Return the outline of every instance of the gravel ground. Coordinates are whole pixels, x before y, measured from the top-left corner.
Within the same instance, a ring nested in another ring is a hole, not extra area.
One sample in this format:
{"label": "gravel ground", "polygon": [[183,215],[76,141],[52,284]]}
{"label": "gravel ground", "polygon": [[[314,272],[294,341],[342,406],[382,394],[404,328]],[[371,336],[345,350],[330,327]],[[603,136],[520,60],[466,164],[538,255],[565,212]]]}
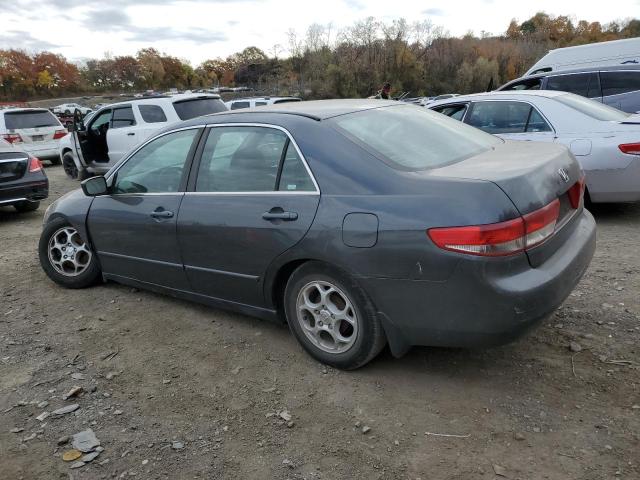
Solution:
{"label": "gravel ground", "polygon": [[[16,215],[11,208],[0,208],[0,479],[196,478],[263,479],[277,478],[304,479],[581,479],[640,479],[640,289],[639,250],[640,206],[601,206],[594,211],[598,224],[598,250],[588,273],[561,309],[537,329],[514,344],[488,350],[416,348],[400,360],[386,352],[362,370],[346,373],[319,365],[302,351],[285,327],[110,283],[81,291],[62,290],[46,278],[38,263],[36,249],[45,204],[36,212]],[[105,449],[91,462],[74,469],[62,457],[72,444],[57,445],[67,437],[91,428]],[[48,167],[52,199],[77,186],[57,167]],[[73,412],[37,420],[39,415],[74,403],[80,407]],[[83,391],[66,400],[61,397],[76,385]]]}

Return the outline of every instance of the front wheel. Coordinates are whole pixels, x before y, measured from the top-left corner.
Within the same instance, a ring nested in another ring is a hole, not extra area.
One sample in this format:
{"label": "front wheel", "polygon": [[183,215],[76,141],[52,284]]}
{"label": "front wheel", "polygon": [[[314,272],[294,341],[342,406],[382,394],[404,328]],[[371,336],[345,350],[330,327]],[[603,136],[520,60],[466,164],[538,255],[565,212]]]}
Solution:
{"label": "front wheel", "polygon": [[68,288],[84,288],[94,284],[98,281],[101,275],[98,260],[91,248],[81,236],[78,231],[63,218],[57,218],[46,224],[43,229],[39,243],[39,258],[41,266],[49,278],[61,286]]}
{"label": "front wheel", "polygon": [[359,368],[373,359],[386,344],[386,339],[374,306],[366,293],[348,273],[319,262],[308,262],[297,269],[290,278],[286,288],[284,301],[286,316],[291,330],[296,338],[309,354],[318,360],[334,367],[347,370]]}

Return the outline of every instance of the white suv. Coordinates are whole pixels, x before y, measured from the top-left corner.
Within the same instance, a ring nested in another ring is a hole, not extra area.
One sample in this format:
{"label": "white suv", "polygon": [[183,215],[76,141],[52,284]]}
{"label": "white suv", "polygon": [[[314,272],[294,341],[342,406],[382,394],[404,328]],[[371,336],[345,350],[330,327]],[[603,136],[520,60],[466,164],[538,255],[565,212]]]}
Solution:
{"label": "white suv", "polygon": [[248,98],[241,98],[232,100],[225,102],[229,110],[233,110],[247,108],[284,103],[301,101],[301,99],[297,97],[250,97]]}
{"label": "white suv", "polygon": [[226,107],[218,95],[202,94],[183,94],[167,97],[159,96],[116,103],[105,106],[94,112],[85,125],[78,119],[74,118],[74,132],[60,144],[59,154],[67,175],[81,180],[95,174],[103,174],[132,149],[153,134],[170,124],[204,115],[226,111]]}
{"label": "white suv", "polygon": [[57,114],[61,114],[68,115],[73,114],[77,109],[84,115],[92,111],[92,108],[84,107],[76,103],[67,103],[56,106],[52,109],[53,113]]}
{"label": "white suv", "polygon": [[53,164],[58,164],[60,160],[59,153],[60,140],[70,136],[57,117],[48,110],[40,108],[8,108],[0,111],[0,138],[12,144],[22,150],[42,160],[50,160]]}

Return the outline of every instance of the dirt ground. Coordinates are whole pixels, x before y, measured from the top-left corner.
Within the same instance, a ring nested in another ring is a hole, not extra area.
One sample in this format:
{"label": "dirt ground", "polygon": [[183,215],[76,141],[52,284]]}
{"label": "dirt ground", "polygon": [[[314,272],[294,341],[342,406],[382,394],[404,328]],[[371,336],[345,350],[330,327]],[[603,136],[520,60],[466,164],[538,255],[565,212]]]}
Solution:
{"label": "dirt ground", "polygon": [[[143,479],[501,479],[640,479],[640,240],[640,206],[614,205],[593,209],[598,223],[598,251],[583,281],[553,317],[515,344],[483,351],[416,348],[400,360],[386,352],[363,369],[349,373],[323,367],[304,353],[285,327],[110,283],[81,291],[62,290],[46,278],[38,263],[36,249],[46,202],[37,212],[16,215],[11,208],[0,208],[0,479],[98,479],[135,477]],[[57,446],[58,439],[91,428],[105,449],[92,463],[73,470],[61,456],[71,445]],[[52,200],[78,186],[57,167],[48,167]],[[73,403],[80,405],[75,412],[39,421],[36,416]],[[61,396],[75,386],[81,386],[85,393],[65,401]]]}

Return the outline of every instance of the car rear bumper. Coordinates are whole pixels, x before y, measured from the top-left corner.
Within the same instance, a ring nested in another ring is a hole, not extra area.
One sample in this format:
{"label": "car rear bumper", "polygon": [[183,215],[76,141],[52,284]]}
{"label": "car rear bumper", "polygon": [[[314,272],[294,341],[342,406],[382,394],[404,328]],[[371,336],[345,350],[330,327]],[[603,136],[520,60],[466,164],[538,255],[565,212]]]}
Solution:
{"label": "car rear bumper", "polygon": [[591,200],[596,203],[636,202],[640,201],[640,157],[633,159],[626,168],[612,169],[586,170],[587,182],[587,186]]}
{"label": "car rear bumper", "polygon": [[8,183],[0,183],[0,206],[11,205],[23,201],[29,201],[33,202],[42,200],[48,198],[48,181],[44,174],[42,179],[32,180],[25,180],[23,179]]}
{"label": "car rear bumper", "polygon": [[370,278],[360,278],[362,285],[374,300],[394,355],[400,355],[413,345],[456,347],[484,347],[506,343],[516,338],[537,323],[550,315],[568,296],[577,284],[590,263],[595,250],[596,229],[595,222],[590,213],[584,210],[567,240],[553,255],[537,268],[532,268],[524,255],[507,259],[464,258],[450,278],[443,282]]}
{"label": "car rear bumper", "polygon": [[20,148],[28,153],[41,159],[55,158],[59,157],[59,147],[58,142],[52,142],[54,141],[40,144],[35,143],[31,144],[26,143],[20,144]]}

